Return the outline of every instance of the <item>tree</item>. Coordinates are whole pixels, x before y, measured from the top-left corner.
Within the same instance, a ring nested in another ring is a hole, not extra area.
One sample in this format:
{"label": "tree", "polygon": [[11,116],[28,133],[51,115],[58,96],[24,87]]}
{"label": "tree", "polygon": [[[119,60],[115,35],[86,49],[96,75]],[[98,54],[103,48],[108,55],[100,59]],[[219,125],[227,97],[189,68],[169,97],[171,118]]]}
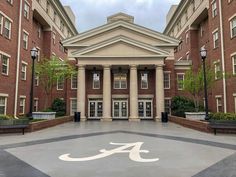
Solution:
{"label": "tree", "polygon": [[62,61],[58,58],[54,57],[49,59],[47,58],[46,58],[40,61],[36,66],[36,72],[39,77],[40,83],[42,86],[46,95],[45,99],[44,108],[45,109],[47,108],[48,104],[48,100],[52,95],[52,90],[56,85],[58,80],[66,80],[66,79],[71,77],[71,75],[76,73],[76,69],[66,61]]}
{"label": "tree", "polygon": [[[183,82],[184,86],[184,90],[190,93],[194,102],[195,107],[195,111],[198,112],[199,110],[200,104],[200,100],[202,99],[204,92],[204,80],[203,71],[202,67],[196,72],[195,72],[191,69],[186,72],[184,81]],[[207,89],[210,89],[215,81],[215,71],[208,66],[206,68]],[[218,76],[221,74],[217,73]]]}

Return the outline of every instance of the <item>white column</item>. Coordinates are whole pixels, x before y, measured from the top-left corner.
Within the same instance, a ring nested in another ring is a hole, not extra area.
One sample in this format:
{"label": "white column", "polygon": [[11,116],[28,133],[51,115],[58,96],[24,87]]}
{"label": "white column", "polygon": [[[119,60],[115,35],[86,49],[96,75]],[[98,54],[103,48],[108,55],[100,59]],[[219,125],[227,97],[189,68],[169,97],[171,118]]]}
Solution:
{"label": "white column", "polygon": [[137,66],[135,65],[131,65],[130,68],[130,114],[129,121],[138,121],[140,120],[138,114],[138,83],[137,70]]}
{"label": "white column", "polygon": [[85,104],[86,100],[85,97],[86,99],[85,95],[86,95],[85,89],[86,91],[85,86],[86,82],[85,81],[85,66],[83,65],[79,65],[78,68],[78,81],[77,98],[77,108],[78,112],[81,112],[81,121],[85,121],[86,120],[85,111]]}
{"label": "white column", "polygon": [[155,91],[156,95],[156,120],[160,120],[161,116],[161,113],[164,112],[164,78],[163,69],[163,65],[156,65],[156,78],[155,83],[156,81],[155,85],[156,85]]}
{"label": "white column", "polygon": [[111,74],[110,65],[104,65],[103,68],[103,117],[102,121],[112,121],[111,114]]}

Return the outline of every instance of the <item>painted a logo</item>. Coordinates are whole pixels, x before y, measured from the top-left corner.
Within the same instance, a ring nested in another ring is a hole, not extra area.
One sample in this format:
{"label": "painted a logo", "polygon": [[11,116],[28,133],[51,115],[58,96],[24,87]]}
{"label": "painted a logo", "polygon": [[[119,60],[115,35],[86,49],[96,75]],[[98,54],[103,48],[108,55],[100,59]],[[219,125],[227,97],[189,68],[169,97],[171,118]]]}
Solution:
{"label": "painted a logo", "polygon": [[[141,150],[141,145],[142,147],[143,142],[129,143],[112,143],[111,141],[110,145],[120,146],[120,147],[109,150],[105,150],[105,149],[100,150],[100,154],[88,157],[79,158],[75,158],[71,157],[71,154],[64,154],[60,156],[59,155],[59,159],[63,161],[74,162],[90,161],[99,159],[107,157],[115,154],[124,153],[129,153],[129,157],[132,161],[139,162],[154,162],[159,160],[159,158],[147,159],[142,158],[140,155],[140,153],[149,153],[149,151],[147,150]],[[128,150],[129,149],[131,150]]]}

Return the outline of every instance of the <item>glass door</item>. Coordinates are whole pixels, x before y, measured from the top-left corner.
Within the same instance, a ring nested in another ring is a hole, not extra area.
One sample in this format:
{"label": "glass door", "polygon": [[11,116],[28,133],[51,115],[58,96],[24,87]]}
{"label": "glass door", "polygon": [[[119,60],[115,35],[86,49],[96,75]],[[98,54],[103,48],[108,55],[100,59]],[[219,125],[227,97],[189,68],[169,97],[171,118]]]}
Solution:
{"label": "glass door", "polygon": [[113,100],[113,118],[116,119],[127,119],[128,117],[128,101],[126,100]]}
{"label": "glass door", "polygon": [[103,104],[101,100],[89,100],[88,111],[88,118],[91,119],[100,119],[102,117],[103,111]]}
{"label": "glass door", "polygon": [[139,117],[143,119],[153,119],[153,116],[152,109],[153,111],[152,106],[153,108],[152,100],[139,100],[138,107]]}

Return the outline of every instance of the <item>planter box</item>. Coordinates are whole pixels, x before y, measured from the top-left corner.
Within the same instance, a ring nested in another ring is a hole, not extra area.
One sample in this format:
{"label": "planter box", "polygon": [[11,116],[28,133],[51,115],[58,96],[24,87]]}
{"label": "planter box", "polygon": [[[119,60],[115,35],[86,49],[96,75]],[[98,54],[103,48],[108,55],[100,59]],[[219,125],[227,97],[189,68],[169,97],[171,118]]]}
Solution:
{"label": "planter box", "polygon": [[47,119],[48,120],[55,119],[56,115],[56,112],[33,112],[32,115],[33,119]]}
{"label": "planter box", "polygon": [[185,112],[186,119],[193,120],[204,120],[205,118],[205,114],[206,116],[205,112]]}

